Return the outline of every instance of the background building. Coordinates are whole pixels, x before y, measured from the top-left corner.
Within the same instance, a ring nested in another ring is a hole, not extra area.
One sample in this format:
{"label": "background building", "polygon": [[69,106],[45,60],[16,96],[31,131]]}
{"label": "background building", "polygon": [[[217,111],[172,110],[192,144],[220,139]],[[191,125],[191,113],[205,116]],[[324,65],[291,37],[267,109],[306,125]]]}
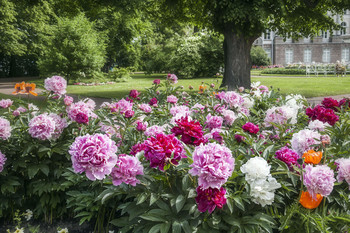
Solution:
{"label": "background building", "polygon": [[342,17],[338,15],[333,16],[334,20],[342,26],[342,29],[338,31],[333,31],[333,35],[328,31],[324,31],[320,32],[320,35],[312,38],[303,38],[296,40],[288,38],[284,41],[282,37],[278,36],[275,32],[266,31],[262,36],[255,41],[254,45],[262,46],[270,58],[273,65],[274,64],[304,63],[308,64],[313,62],[320,63],[334,63],[338,61],[341,61],[345,63],[350,63],[350,10],[346,10]]}

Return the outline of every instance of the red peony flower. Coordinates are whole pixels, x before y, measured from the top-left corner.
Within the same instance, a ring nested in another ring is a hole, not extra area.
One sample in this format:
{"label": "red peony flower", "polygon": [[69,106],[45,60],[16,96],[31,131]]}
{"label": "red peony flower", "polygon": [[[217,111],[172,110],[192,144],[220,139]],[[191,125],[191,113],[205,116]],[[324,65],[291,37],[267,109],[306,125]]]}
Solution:
{"label": "red peony flower", "polygon": [[198,121],[190,121],[189,122],[188,117],[182,117],[182,118],[175,121],[178,126],[172,127],[171,132],[175,134],[175,136],[181,135],[181,141],[182,141],[186,144],[198,146],[202,143],[206,143],[207,141],[203,136],[202,127]]}
{"label": "red peony flower", "polygon": [[164,172],[165,165],[170,164],[177,165],[179,160],[186,157],[184,149],[180,141],[173,135],[166,135],[161,133],[156,135],[156,137],[152,137],[147,139],[143,144],[145,153],[145,158],[150,161],[150,165],[153,169],[157,167]]}
{"label": "red peony flower", "polygon": [[130,91],[129,96],[130,97],[134,99],[139,99],[139,97],[138,97],[141,93],[136,90],[134,90],[134,89]]}
{"label": "red peony flower", "polygon": [[337,100],[334,99],[329,97],[330,98],[324,98],[323,102],[322,100],[322,104],[325,108],[329,108],[334,110],[337,111],[336,106],[337,108],[339,104]]}
{"label": "red peony flower", "polygon": [[242,126],[242,128],[243,130],[248,132],[252,134],[257,134],[259,131],[259,126],[254,124],[250,122],[247,122],[246,124]]}
{"label": "red peony flower", "polygon": [[154,106],[156,106],[158,102],[158,101],[155,97],[153,98],[149,101],[149,105]]}
{"label": "red peony flower", "polygon": [[328,124],[333,125],[339,120],[339,117],[335,114],[333,110],[319,105],[316,105],[313,109],[309,107],[309,108],[306,109],[306,115],[313,120],[318,120]]}
{"label": "red peony flower", "polygon": [[199,212],[204,212],[208,210],[209,213],[212,213],[216,207],[221,208],[226,204],[226,200],[225,196],[227,190],[222,187],[220,189],[214,188],[202,189],[199,185],[196,190],[197,192],[197,196],[195,199],[197,203]]}

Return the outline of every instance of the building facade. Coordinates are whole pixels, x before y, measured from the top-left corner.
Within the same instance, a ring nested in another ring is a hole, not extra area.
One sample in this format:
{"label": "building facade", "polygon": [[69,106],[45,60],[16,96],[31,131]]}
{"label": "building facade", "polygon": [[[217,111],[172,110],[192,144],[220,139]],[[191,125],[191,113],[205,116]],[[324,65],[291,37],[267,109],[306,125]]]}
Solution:
{"label": "building facade", "polygon": [[333,31],[333,35],[328,31],[324,31],[320,32],[320,35],[312,38],[302,38],[298,40],[287,38],[284,42],[283,38],[271,31],[267,31],[259,38],[254,43],[254,45],[261,45],[270,58],[273,64],[283,64],[283,65],[295,63],[300,63],[309,64],[314,62],[317,63],[335,63],[338,61],[345,63],[350,63],[350,10],[346,10],[342,17],[338,15],[333,17],[335,21],[341,25],[341,30],[337,31]]}

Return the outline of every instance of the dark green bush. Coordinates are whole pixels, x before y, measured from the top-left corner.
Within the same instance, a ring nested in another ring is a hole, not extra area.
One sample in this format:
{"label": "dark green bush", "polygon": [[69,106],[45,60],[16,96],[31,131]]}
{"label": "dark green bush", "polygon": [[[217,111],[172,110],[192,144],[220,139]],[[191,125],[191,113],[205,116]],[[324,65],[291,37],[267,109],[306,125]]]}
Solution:
{"label": "dark green bush", "polygon": [[304,74],[306,73],[305,69],[294,69],[278,68],[271,68],[269,69],[265,69],[260,73],[263,74]]}
{"label": "dark green bush", "polygon": [[253,46],[251,49],[250,56],[251,54],[251,61],[252,65],[261,66],[266,66],[271,64],[271,63],[270,59],[262,47],[258,46]]}

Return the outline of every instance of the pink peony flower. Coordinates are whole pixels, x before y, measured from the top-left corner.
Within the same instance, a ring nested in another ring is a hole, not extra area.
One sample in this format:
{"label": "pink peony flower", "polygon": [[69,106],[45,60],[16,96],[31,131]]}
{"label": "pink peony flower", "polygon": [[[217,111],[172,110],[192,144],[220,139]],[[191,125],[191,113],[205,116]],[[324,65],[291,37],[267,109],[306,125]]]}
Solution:
{"label": "pink peony flower", "polygon": [[182,141],[186,144],[198,146],[202,143],[206,143],[207,139],[206,141],[203,135],[202,127],[198,121],[191,121],[186,117],[182,117],[182,118],[175,121],[177,125],[171,129],[171,132],[175,134],[175,136],[181,135],[181,141]]}
{"label": "pink peony flower", "polygon": [[70,106],[73,102],[73,97],[67,96],[67,94],[64,98],[64,103],[66,106]]}
{"label": "pink peony flower", "polygon": [[237,117],[234,112],[230,110],[225,109],[223,110],[222,111],[223,119],[226,125],[231,126],[237,118]]}
{"label": "pink peony flower", "polygon": [[198,186],[196,190],[197,192],[197,196],[195,199],[198,206],[198,210],[201,212],[205,212],[207,211],[210,213],[212,213],[216,207],[221,208],[226,204],[226,200],[225,193],[226,195],[226,191],[222,186],[220,189],[214,188],[203,189],[202,187]]}
{"label": "pink peony flower", "polygon": [[[337,178],[338,182],[342,182],[344,179],[350,186],[350,158],[339,158],[341,159],[337,159],[335,162],[337,166],[337,169],[338,173]],[[350,191],[350,187],[349,185],[349,189]]]}
{"label": "pink peony flower", "polygon": [[139,109],[146,113],[148,113],[152,112],[152,109],[150,105],[148,104],[141,104],[137,107],[139,107]]}
{"label": "pink peony flower", "polygon": [[95,117],[95,115],[92,111],[91,108],[91,104],[90,106],[84,102],[82,101],[80,101],[76,103],[73,103],[69,106],[68,106],[66,110],[70,119],[79,123],[86,124],[89,122],[89,117]]}
{"label": "pink peony flower", "polygon": [[174,116],[175,116],[180,113],[182,115],[186,116],[190,115],[191,111],[190,111],[189,107],[181,105],[182,106],[175,106],[170,109],[170,113]]}
{"label": "pink peony flower", "polygon": [[63,78],[59,76],[53,76],[50,78],[45,79],[44,84],[45,82],[45,89],[49,91],[51,91],[55,94],[59,95],[60,96],[66,93],[67,83],[67,81]]}
{"label": "pink peony flower", "polygon": [[141,182],[135,177],[138,175],[143,175],[143,167],[137,157],[135,157],[123,154],[118,155],[118,159],[115,167],[113,167],[111,174],[113,185],[117,186],[121,184],[122,183],[129,184],[133,186],[137,186],[135,185]]}
{"label": "pink peony flower", "polygon": [[147,139],[143,144],[145,153],[144,155],[146,159],[150,161],[150,167],[154,168],[158,168],[163,171],[165,166],[170,163],[170,164],[177,165],[181,158],[185,158],[185,152],[183,147],[180,141],[173,135],[166,135],[161,133],[153,137]]}
{"label": "pink peony flower", "polygon": [[153,106],[157,106],[158,101],[157,98],[153,97],[155,98],[153,98],[149,101],[149,105]]}
{"label": "pink peony flower", "polygon": [[1,99],[0,102],[0,107],[3,108],[9,108],[11,105],[12,107],[13,101],[10,99]]}
{"label": "pink peony flower", "polygon": [[130,118],[134,116],[135,112],[132,110],[128,110],[126,111],[124,116],[126,117],[124,118]]}
{"label": "pink peony flower", "polygon": [[303,154],[303,153],[313,148],[310,147],[315,144],[319,144],[320,139],[321,135],[318,132],[307,129],[305,129],[298,132],[299,133],[294,133],[292,137],[291,142],[292,149],[298,153],[301,157]]}
{"label": "pink peony flower", "polygon": [[288,106],[283,106],[279,107],[273,107],[269,109],[266,111],[266,115],[264,120],[266,127],[274,126],[276,128],[278,127],[273,125],[273,124],[278,125],[286,125],[289,120],[290,124],[296,124],[297,122],[297,113],[298,113],[297,109],[292,108]]}
{"label": "pink peony flower", "polygon": [[134,104],[124,99],[119,100],[116,104],[115,107],[111,109],[111,112],[118,112],[122,114],[124,114],[126,111],[131,110],[132,110],[133,105]]}
{"label": "pink peony flower", "polygon": [[168,79],[170,83],[175,84],[178,82],[178,79],[176,75],[174,74],[168,74],[167,77],[167,81]]}
{"label": "pink peony flower", "polygon": [[233,91],[230,91],[226,92],[223,98],[224,102],[230,107],[232,108],[232,107],[236,108],[241,106],[243,104],[244,100],[242,96],[237,93]]}
{"label": "pink peony flower", "polygon": [[12,114],[14,114],[12,115],[16,117],[20,115],[20,111],[16,110],[14,110]]}
{"label": "pink peony flower", "polygon": [[297,165],[297,161],[300,157],[296,152],[290,149],[286,146],[284,147],[283,147],[277,151],[276,152],[275,154],[277,155],[274,157],[286,163],[290,170],[294,170],[293,169],[292,165]]}
{"label": "pink peony flower", "polygon": [[62,133],[64,129],[68,127],[67,120],[65,118],[61,118],[59,115],[52,113],[48,116],[51,117],[55,124],[55,128],[54,132],[52,136],[54,139],[58,138]]}
{"label": "pink peony flower", "polygon": [[160,79],[155,79],[154,81],[153,79],[153,84],[159,85],[160,83]]}
{"label": "pink peony flower", "polygon": [[238,134],[235,134],[234,136],[237,142],[239,143],[246,140],[247,139],[243,136]]}
{"label": "pink peony flower", "polygon": [[267,86],[261,85],[257,88],[259,89],[261,93],[268,93],[269,91]]}
{"label": "pink peony flower", "polygon": [[16,109],[20,112],[26,112],[27,110],[27,109],[23,107],[19,107]]}
{"label": "pink peony flower", "polygon": [[130,90],[129,97],[135,99],[141,99],[138,97],[141,93],[136,90],[132,89],[134,90]]}
{"label": "pink peony flower", "polygon": [[54,119],[50,117],[47,113],[45,113],[37,116],[32,119],[29,123],[29,134],[34,138],[36,138],[42,140],[48,140],[52,138],[55,134],[55,130],[56,128]]}
{"label": "pink peony flower", "polygon": [[136,126],[136,130],[139,131],[145,131],[147,129],[148,123],[147,122],[143,122],[138,120],[136,123],[137,125]]}
{"label": "pink peony flower", "polygon": [[156,125],[152,125],[154,126],[151,126],[146,129],[144,134],[148,137],[155,136],[158,134],[160,134],[164,132],[164,128],[160,126]]}
{"label": "pink peony flower", "polygon": [[205,123],[207,128],[209,128],[211,130],[217,128],[221,128],[223,123],[223,118],[220,116],[213,116],[209,113],[206,117],[206,121]]}
{"label": "pink peony flower", "polygon": [[76,173],[80,173],[85,172],[88,179],[93,180],[101,180],[111,173],[113,168],[117,162],[118,158],[116,154],[118,148],[115,144],[107,135],[100,134],[88,135],[82,136],[77,137],[72,145],[70,146],[69,153],[70,154],[74,170]]}
{"label": "pink peony flower", "polygon": [[0,172],[2,172],[3,171],[4,165],[7,159],[5,155],[0,151]]}
{"label": "pink peony flower", "polygon": [[313,199],[316,199],[316,194],[320,194],[323,196],[328,196],[332,192],[335,180],[333,170],[326,165],[319,165],[314,167],[311,165],[306,165],[304,174],[303,175],[303,180],[304,184],[307,188],[308,192],[309,192]]}
{"label": "pink peony flower", "polygon": [[234,164],[235,160],[232,156],[231,151],[225,146],[215,143],[210,143],[206,145],[202,144],[196,147],[193,153],[193,162],[190,166],[193,168],[188,172],[194,176],[198,176],[198,183],[204,190],[210,187],[219,189],[227,180],[231,176],[234,169]]}
{"label": "pink peony flower", "polygon": [[177,103],[178,99],[176,96],[172,95],[168,96],[167,97],[167,102],[169,103],[173,103],[173,104]]}
{"label": "pink peony flower", "polygon": [[259,126],[254,124],[250,122],[247,122],[246,124],[242,126],[242,128],[243,130],[248,132],[252,134],[257,134],[259,131]]}

